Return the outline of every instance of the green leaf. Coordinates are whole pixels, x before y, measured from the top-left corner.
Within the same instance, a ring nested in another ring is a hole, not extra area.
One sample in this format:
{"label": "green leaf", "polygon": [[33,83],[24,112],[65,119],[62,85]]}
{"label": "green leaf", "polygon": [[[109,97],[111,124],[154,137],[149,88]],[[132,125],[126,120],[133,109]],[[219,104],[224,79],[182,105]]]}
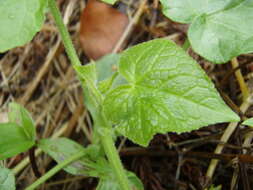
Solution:
{"label": "green leaf", "polygon": [[84,88],[90,95],[90,101],[94,107],[98,107],[101,103],[102,99],[102,95],[97,88],[97,82],[98,82],[96,66],[94,63],[83,66],[75,66],[75,70],[76,70],[81,80],[81,82]]}
{"label": "green leaf", "polygon": [[[121,190],[121,188],[119,184],[118,185],[118,180],[116,180],[116,176],[115,176],[113,171],[109,172],[111,173],[108,173],[107,177],[104,177],[100,178],[99,183],[96,189],[97,190]],[[131,185],[133,190],[144,190],[144,189],[143,185],[141,181],[134,173],[127,171],[127,176],[129,181]]]}
{"label": "green leaf", "polygon": [[215,187],[213,184],[209,189],[210,190],[221,190],[222,188],[222,186],[220,185]]}
{"label": "green leaf", "polygon": [[[119,54],[110,54],[103,57],[99,60],[96,62],[92,62],[84,66],[76,66],[76,69],[80,77],[83,81],[82,81],[84,86],[86,86],[90,89],[90,93],[93,93],[96,97],[100,96],[95,94],[105,93],[112,85],[117,75],[118,64],[120,56]],[[101,97],[97,98],[95,99],[101,99]]]}
{"label": "green leaf", "polygon": [[184,23],[191,23],[194,19],[200,15],[205,14],[211,14],[219,10],[224,9],[229,0],[214,0],[210,1],[206,0],[190,0],[192,1],[186,0],[160,0],[160,1],[162,5],[164,15],[165,15],[169,18],[177,22]]}
{"label": "green leaf", "polygon": [[15,187],[15,178],[13,174],[10,169],[4,168],[0,166],[0,190],[13,190],[17,189]]}
{"label": "green leaf", "polygon": [[253,118],[250,118],[246,120],[241,124],[244,125],[245,125],[253,127]]}
{"label": "green leaf", "polygon": [[114,81],[117,76],[118,63],[120,58],[120,55],[118,54],[110,54],[108,55],[107,55],[102,58],[94,63],[92,63],[96,65],[96,69],[98,78],[98,87],[101,93],[104,94],[112,87]]}
{"label": "green leaf", "polygon": [[92,64],[96,64],[97,75],[98,77],[98,82],[100,82],[109,78],[117,71],[118,67],[118,63],[120,58],[120,54],[111,53],[113,54],[109,54],[103,57],[102,58]]}
{"label": "green leaf", "polygon": [[11,157],[27,150],[33,146],[35,144],[34,141],[30,140],[25,133],[23,128],[15,123],[0,123],[0,160],[2,160]]}
{"label": "green leaf", "polygon": [[40,140],[38,145],[41,149],[52,157],[55,161],[59,163],[68,158],[68,157],[81,151],[85,151],[87,152],[87,156],[83,157],[83,158],[72,163],[65,168],[64,169],[65,171],[70,173],[74,175],[88,175],[88,174],[90,170],[90,165],[92,164],[88,157],[89,154],[87,149],[86,149],[76,142],[66,138],[59,138],[57,139],[44,139]]}
{"label": "green leaf", "polygon": [[9,110],[8,114],[9,118],[9,122],[12,122],[17,124],[23,128],[27,136],[31,141],[35,141],[36,137],[36,130],[34,122],[31,116],[27,110],[22,106],[16,103],[10,103],[9,106]]}
{"label": "green leaf", "polygon": [[119,65],[119,72],[129,83],[121,85],[107,93],[104,102],[103,108],[106,116],[116,127],[119,132],[133,141],[141,145],[147,146],[154,134],[158,133],[175,132],[179,133],[192,131],[211,124],[234,121],[239,121],[240,119],[236,114],[227,107],[221,98],[210,80],[196,62],[179,47],[169,40],[158,39],[149,42],[143,43],[129,49],[122,53]]}
{"label": "green leaf", "polygon": [[110,54],[105,56],[101,59],[96,62],[92,62],[84,66],[76,66],[75,68],[81,80],[84,91],[84,98],[85,104],[88,109],[91,113],[94,120],[96,117],[97,113],[99,110],[102,103],[103,98],[103,94],[106,94],[109,89],[114,86],[124,83],[124,81],[122,78],[118,77],[117,69],[118,67],[118,63],[120,56],[119,54]]}
{"label": "green leaf", "polygon": [[101,0],[104,2],[110,4],[114,4],[117,0]]}
{"label": "green leaf", "polygon": [[[188,33],[189,40],[193,48],[198,54],[215,63],[224,63],[241,54],[249,53],[253,52],[253,0],[214,0],[210,1],[206,0],[160,0],[163,5],[163,11],[166,16],[177,22],[185,23],[189,23],[190,27]],[[240,23],[240,27],[238,27],[238,23]]]}
{"label": "green leaf", "polygon": [[1,0],[0,3],[0,43],[0,52],[3,52],[15,47],[23,45],[30,41],[33,37],[41,28],[44,21],[45,15],[44,17],[45,10],[47,6],[47,0]]}

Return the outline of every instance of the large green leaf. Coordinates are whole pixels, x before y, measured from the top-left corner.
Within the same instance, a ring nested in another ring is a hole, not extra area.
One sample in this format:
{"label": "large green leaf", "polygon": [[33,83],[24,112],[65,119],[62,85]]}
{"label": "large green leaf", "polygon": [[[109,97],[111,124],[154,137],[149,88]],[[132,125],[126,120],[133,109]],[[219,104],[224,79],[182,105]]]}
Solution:
{"label": "large green leaf", "polygon": [[219,95],[211,81],[205,74],[197,63],[190,57],[179,47],[171,41],[161,39],[157,39],[149,42],[143,43],[129,49],[122,53],[119,65],[119,72],[129,83],[119,86],[108,93],[105,98],[104,105],[104,112],[108,119],[115,125],[117,130],[123,135],[135,142],[142,145],[147,146],[150,140],[155,133],[176,132],[178,133],[191,131],[210,124],[233,121],[238,121],[239,117],[227,107]]}
{"label": "large green leaf", "polygon": [[[119,184],[113,171],[111,169],[111,172],[106,175],[108,176],[104,177],[101,177],[99,181],[99,183],[96,189],[97,190],[121,190],[120,184]],[[133,190],[144,190],[144,189],[143,185],[141,181],[134,173],[127,171],[127,176],[131,186]]]}
{"label": "large green leaf", "polygon": [[3,52],[9,49],[13,48],[17,46],[21,46],[30,41],[36,33],[40,30],[44,20],[44,15],[45,9],[47,5],[47,0],[0,0],[0,52]]}
{"label": "large green leaf", "polygon": [[36,130],[34,122],[31,116],[27,110],[22,106],[14,102],[9,104],[9,110],[8,114],[9,122],[12,122],[17,124],[23,128],[27,136],[30,140],[35,141],[36,137]]}
{"label": "large green leaf", "polygon": [[211,61],[217,63],[224,63],[241,54],[253,52],[253,0],[211,0],[213,1],[205,0],[160,0],[163,5],[163,11],[166,16],[177,22],[186,23],[190,24],[188,35],[190,42],[194,50],[202,56]]}
{"label": "large green leaf", "polygon": [[13,174],[9,169],[5,168],[4,168],[0,166],[0,190],[13,190],[17,189],[15,187],[15,178]]}
{"label": "large green leaf", "polygon": [[35,142],[29,139],[26,134],[23,128],[15,123],[0,123],[0,160],[2,160],[8,158],[25,151],[32,147],[35,143]]}

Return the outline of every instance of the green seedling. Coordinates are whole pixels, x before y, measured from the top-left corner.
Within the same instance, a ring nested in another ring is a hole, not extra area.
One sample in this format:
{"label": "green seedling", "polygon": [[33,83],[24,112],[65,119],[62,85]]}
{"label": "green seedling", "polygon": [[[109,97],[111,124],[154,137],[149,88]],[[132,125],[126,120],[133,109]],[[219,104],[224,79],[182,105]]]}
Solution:
{"label": "green seedling", "polygon": [[[11,0],[7,1],[0,1],[0,17],[0,25],[5,27],[0,27],[0,52],[22,45],[31,40],[40,29],[43,23],[45,11],[48,7],[53,16],[62,38],[66,51],[83,87],[85,103],[93,118],[94,124],[93,144],[86,148],[67,138],[36,140],[35,125],[27,110],[21,106],[14,103],[10,104],[9,122],[0,124],[0,159],[5,159],[36,146],[52,157],[58,164],[25,190],[33,190],[61,169],[74,175],[81,175],[99,178],[98,190],[128,190],[132,189],[143,190],[143,185],[136,175],[124,169],[114,143],[117,136],[121,135],[142,146],[147,146],[155,134],[160,133],[174,132],[178,133],[189,132],[211,124],[240,121],[240,119],[223,101],[213,84],[201,68],[185,51],[169,40],[161,39],[152,40],[127,49],[119,55],[115,54],[109,55],[99,61],[82,66],[71,41],[68,31],[64,25],[59,11],[54,0]],[[193,1],[201,7],[198,12],[182,7],[188,3],[184,1],[162,1],[165,14],[175,20],[185,23],[191,23],[189,34],[189,39],[195,50],[208,59],[212,59],[216,62],[224,62],[234,56],[251,51],[249,42],[243,49],[232,49],[240,43],[235,40],[231,42],[235,45],[227,48],[225,53],[214,50],[215,44],[200,42],[195,43],[195,35],[200,35],[195,27],[199,26],[202,33],[212,33],[208,30],[214,26],[203,28],[203,19],[211,23],[223,17],[228,22],[225,18],[231,14],[240,14],[243,18],[245,6],[251,6],[250,1],[238,1],[229,4],[222,1],[213,1],[212,6],[204,5],[197,0]],[[245,31],[245,35],[240,35],[236,31],[228,33],[226,26],[213,28],[215,36],[225,32],[241,42],[252,37],[248,34],[249,28]],[[13,188],[13,175],[8,180],[0,181],[0,187],[9,183],[9,189]],[[227,46],[227,36],[221,44],[223,48]],[[15,7],[22,7],[19,12],[14,14]],[[0,175],[5,175],[6,170],[1,170]],[[14,31],[12,23],[17,23]],[[116,1],[106,1],[112,4]],[[199,51],[200,47],[204,52]]]}

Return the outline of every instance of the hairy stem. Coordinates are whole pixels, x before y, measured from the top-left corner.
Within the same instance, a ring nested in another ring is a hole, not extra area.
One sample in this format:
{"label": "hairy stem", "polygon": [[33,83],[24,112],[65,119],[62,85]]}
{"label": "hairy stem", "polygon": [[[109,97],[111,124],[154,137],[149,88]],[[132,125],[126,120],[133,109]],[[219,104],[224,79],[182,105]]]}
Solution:
{"label": "hairy stem", "polygon": [[49,4],[50,11],[54,18],[62,39],[62,41],[64,45],[65,49],[70,60],[72,65],[74,66],[78,66],[82,64],[81,63],[77,55],[76,51],[74,47],[68,31],[66,27],[63,22],[61,14],[56,4],[56,1],[54,0],[49,0],[48,4]]}
{"label": "hairy stem", "polygon": [[[109,130],[111,129],[109,128],[104,128],[104,130],[108,132],[105,134],[100,135],[100,138],[107,157],[115,172],[122,190],[129,190],[131,189],[127,178],[126,173],[123,168],[121,161],[115,146],[113,140],[112,136]],[[57,26],[61,35],[63,43],[72,65],[75,69],[76,67],[81,65],[80,61],[75,50],[69,34],[66,27],[63,22],[59,9],[57,7],[55,0],[49,0],[49,7],[52,14],[55,20]],[[103,125],[99,127],[108,127],[105,117],[102,117],[101,121],[102,121]],[[32,190],[32,188],[28,189],[25,190]]]}
{"label": "hairy stem", "polygon": [[114,144],[113,138],[111,133],[109,129],[105,128],[107,129],[103,130],[103,134],[100,135],[100,139],[102,143],[104,150],[108,159],[116,174],[117,178],[122,190],[131,190],[129,182],[127,178],[126,173],[123,167],[117,150]]}
{"label": "hairy stem", "polygon": [[85,155],[87,153],[85,152],[77,152],[79,153],[72,155],[74,156],[71,156],[67,159],[60,163],[50,170],[44,175],[36,181],[31,185],[24,190],[33,190],[39,186],[39,185],[43,183],[54,175],[59,171],[74,161],[79,159]]}

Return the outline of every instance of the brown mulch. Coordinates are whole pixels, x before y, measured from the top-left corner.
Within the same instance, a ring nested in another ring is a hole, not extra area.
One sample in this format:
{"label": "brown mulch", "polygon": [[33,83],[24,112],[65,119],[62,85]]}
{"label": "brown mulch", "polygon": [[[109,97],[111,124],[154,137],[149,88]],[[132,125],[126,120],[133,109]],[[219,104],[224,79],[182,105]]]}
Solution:
{"label": "brown mulch", "polygon": [[[45,24],[42,29],[30,43],[22,47],[15,48],[0,56],[0,115],[6,112],[8,103],[15,101],[25,106],[31,113],[35,121],[37,129],[37,135],[39,139],[54,136],[66,136],[79,142],[84,145],[89,144],[92,130],[92,120],[88,112],[83,105],[81,87],[70,64],[54,24],[52,17],[48,14]],[[246,155],[251,155],[252,147],[242,147],[244,138],[252,133],[251,129],[240,126],[225,145],[225,149],[221,155],[214,154],[214,149],[220,141],[221,136],[226,128],[227,124],[218,124],[203,128],[199,130],[179,135],[172,133],[156,135],[147,149],[138,146],[127,140],[123,145],[121,156],[126,168],[136,173],[140,178],[145,186],[145,190],[168,190],[173,189],[188,190],[203,189],[210,184],[222,185],[223,189],[247,189],[245,183],[249,183],[250,187],[253,186],[253,160]],[[182,46],[186,38],[187,25],[174,23],[162,15],[160,4],[157,8],[157,0],[149,0],[141,16],[126,41],[126,47],[156,38],[163,37],[169,38]],[[221,65],[215,65],[201,58],[190,49],[189,53],[202,67],[213,81],[229,106],[237,112],[242,102],[241,92],[234,74],[235,70],[229,63]],[[67,23],[68,27],[82,63],[87,64],[88,60],[81,48],[78,35],[80,14],[85,5],[85,0],[57,0]],[[97,179],[73,176],[61,171],[39,188],[43,190],[91,190],[96,188]],[[252,85],[253,55],[249,54],[238,57],[242,73],[250,89]],[[22,189],[36,180],[29,164],[16,174],[17,190]],[[37,162],[39,166],[39,170],[43,173],[54,166],[55,162],[46,155],[42,154],[37,156]],[[211,181],[205,177],[211,158],[215,158],[221,161],[217,168]],[[125,5],[126,12],[133,17],[140,1],[122,0],[121,3]],[[5,165],[9,168],[16,168],[27,156],[26,152],[8,160]],[[251,106],[245,114],[238,113],[243,117],[253,117],[253,111]],[[118,139],[118,145],[125,139]]]}

